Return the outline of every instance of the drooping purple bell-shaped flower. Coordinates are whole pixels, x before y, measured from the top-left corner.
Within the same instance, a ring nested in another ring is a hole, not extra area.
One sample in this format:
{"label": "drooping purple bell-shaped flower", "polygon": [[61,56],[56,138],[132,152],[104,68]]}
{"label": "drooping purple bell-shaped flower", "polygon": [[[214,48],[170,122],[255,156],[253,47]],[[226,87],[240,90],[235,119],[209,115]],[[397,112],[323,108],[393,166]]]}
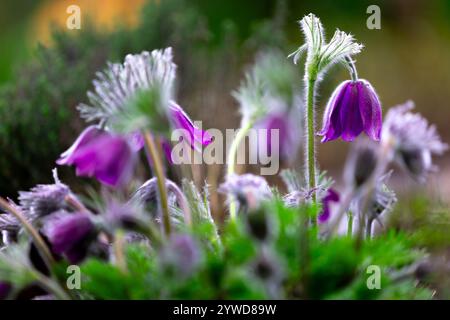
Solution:
{"label": "drooping purple bell-shaped flower", "polygon": [[371,139],[378,141],[380,137],[382,122],[382,115],[381,104],[377,95],[374,89],[369,82],[363,79],[359,79],[355,81],[345,81],[336,88],[329,101],[326,107],[323,119],[323,125],[322,129],[319,133],[322,137],[322,142],[334,140],[340,137],[345,141],[353,141],[358,135],[364,131]]}
{"label": "drooping purple bell-shaped flower", "polygon": [[124,183],[130,178],[132,171],[135,158],[135,149],[128,140],[119,135],[112,134],[106,131],[99,129],[94,126],[86,128],[71,147],[65,152],[61,156],[56,163],[60,165],[75,165],[77,176],[83,176],[94,177],[104,184],[112,186],[117,186]]}
{"label": "drooping purple bell-shaped flower", "polygon": [[96,234],[95,226],[88,215],[83,213],[79,213],[57,212],[51,216],[44,222],[43,231],[51,245],[51,250],[56,254],[63,255],[68,259],[70,263],[77,263],[83,260],[88,253],[89,247]]}
{"label": "drooping purple bell-shaped flower", "polygon": [[170,101],[170,112],[171,120],[175,128],[184,130],[183,134],[184,138],[193,150],[201,151],[201,146],[210,144],[212,141],[212,136],[205,131],[198,128],[194,125],[192,121],[189,117],[180,106],[173,101]]}
{"label": "drooping purple bell-shaped flower", "polygon": [[322,201],[322,211],[320,215],[319,213],[318,219],[319,223],[324,223],[328,221],[330,217],[331,213],[330,203],[335,202],[339,202],[340,196],[339,198],[339,194],[335,191],[333,189],[329,188],[327,191],[326,195],[322,198],[321,203]]}

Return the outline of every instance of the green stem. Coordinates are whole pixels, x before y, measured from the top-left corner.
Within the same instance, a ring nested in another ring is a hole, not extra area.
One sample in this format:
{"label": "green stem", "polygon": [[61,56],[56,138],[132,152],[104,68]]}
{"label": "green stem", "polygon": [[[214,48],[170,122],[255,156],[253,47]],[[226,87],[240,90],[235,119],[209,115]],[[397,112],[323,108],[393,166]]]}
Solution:
{"label": "green stem", "polygon": [[373,219],[369,218],[368,220],[367,218],[366,225],[366,239],[371,239],[372,231],[372,229]]}
{"label": "green stem", "polygon": [[36,275],[37,281],[42,287],[42,288],[50,293],[53,293],[56,299],[61,300],[72,300],[72,297],[66,292],[60,286],[58,283],[47,277],[38,273]]}
{"label": "green stem", "polygon": [[[251,129],[253,125],[253,121],[246,121],[241,127],[235,137],[230,147],[227,162],[228,167],[227,168],[227,175],[229,176],[235,173],[236,159],[238,149],[241,142],[245,137],[250,129]],[[229,207],[230,215],[231,219],[234,220],[236,216],[236,204],[234,200],[235,199],[231,199]]]}
{"label": "green stem", "polygon": [[162,163],[161,159],[158,154],[156,144],[153,138],[149,131],[144,131],[144,137],[145,143],[152,161],[154,169],[154,173],[157,179],[162,215],[163,225],[166,236],[169,236],[171,232],[170,217],[168,205],[167,194],[165,183],[165,178],[163,170]]}
{"label": "green stem", "polygon": [[[316,77],[308,77],[306,82],[307,86],[306,91],[307,95],[306,100],[306,128],[307,126],[306,143],[307,147],[306,152],[306,177],[308,177],[308,186],[309,190],[312,190],[312,201],[316,203],[316,194],[315,190],[316,186],[316,173],[315,150],[315,119],[314,98],[316,81]],[[313,225],[316,225],[317,221],[316,213],[311,218]]]}
{"label": "green stem", "polygon": [[351,237],[353,233],[353,214],[350,210],[348,213],[347,234],[348,235],[346,236]]}

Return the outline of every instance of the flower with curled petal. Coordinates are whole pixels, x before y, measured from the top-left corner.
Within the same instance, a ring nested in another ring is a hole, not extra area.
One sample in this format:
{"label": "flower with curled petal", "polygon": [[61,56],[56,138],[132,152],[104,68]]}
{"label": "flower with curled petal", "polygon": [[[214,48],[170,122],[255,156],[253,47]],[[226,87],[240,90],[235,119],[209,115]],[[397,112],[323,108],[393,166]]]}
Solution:
{"label": "flower with curled petal", "polygon": [[419,114],[410,112],[414,107],[414,103],[410,101],[405,102],[407,103],[391,108],[388,112],[383,125],[382,136],[382,143],[392,145],[394,149],[394,157],[396,161],[400,163],[413,178],[420,182],[425,182],[428,174],[436,169],[432,162],[431,154],[441,155],[448,149],[448,145],[441,140],[434,125],[429,125],[428,121]]}
{"label": "flower with curled petal", "polygon": [[125,184],[131,176],[136,156],[135,149],[132,142],[123,136],[115,134],[90,126],[84,130],[80,136],[70,148],[60,156],[56,163],[60,165],[75,165],[77,176],[83,176],[94,177],[104,184],[112,186],[117,186]]}
{"label": "flower with curled petal", "polygon": [[190,146],[194,150],[201,151],[201,147],[210,144],[213,140],[212,136],[208,133],[196,127],[190,118],[182,108],[177,104],[173,100],[170,103],[170,118],[175,128],[183,130],[183,136],[185,140]]}

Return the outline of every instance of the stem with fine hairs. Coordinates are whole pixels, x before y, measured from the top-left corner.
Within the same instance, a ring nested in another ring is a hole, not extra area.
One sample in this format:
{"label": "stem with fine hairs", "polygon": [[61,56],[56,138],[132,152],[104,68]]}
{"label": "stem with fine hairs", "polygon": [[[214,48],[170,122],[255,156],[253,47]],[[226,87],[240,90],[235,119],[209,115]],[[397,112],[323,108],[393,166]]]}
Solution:
{"label": "stem with fine hairs", "polygon": [[145,144],[149,154],[152,161],[151,165],[153,164],[154,171],[157,181],[158,189],[159,193],[162,216],[163,225],[166,236],[170,236],[171,230],[170,217],[168,205],[168,200],[166,186],[165,178],[161,159],[157,151],[157,147],[155,141],[153,137],[149,131],[145,130],[143,133]]}

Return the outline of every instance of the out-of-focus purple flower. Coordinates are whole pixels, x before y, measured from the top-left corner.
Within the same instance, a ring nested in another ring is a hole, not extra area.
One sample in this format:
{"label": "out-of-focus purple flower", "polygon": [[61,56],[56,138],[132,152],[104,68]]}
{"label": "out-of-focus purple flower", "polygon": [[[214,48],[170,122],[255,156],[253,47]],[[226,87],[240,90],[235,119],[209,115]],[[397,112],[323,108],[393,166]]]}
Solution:
{"label": "out-of-focus purple flower", "polygon": [[380,138],[382,123],[382,115],[381,104],[377,95],[374,89],[368,81],[361,79],[356,81],[346,80],[336,88],[329,101],[326,108],[323,119],[323,125],[322,129],[319,133],[322,137],[322,142],[334,140],[340,137],[345,141],[353,141],[358,135],[364,131],[371,139],[378,141]]}
{"label": "out-of-focus purple flower", "polygon": [[[299,129],[298,124],[293,117],[293,112],[283,111],[285,112],[274,112],[270,113],[255,125],[255,129],[265,129],[268,131],[263,135],[258,135],[258,143],[252,143],[251,146],[258,146],[260,149],[262,145],[269,156],[280,156],[281,159],[289,161],[296,155],[298,149],[299,135]],[[276,130],[278,130],[278,139],[274,139]],[[275,142],[275,146],[271,144]]]}
{"label": "out-of-focus purple flower", "polygon": [[135,154],[127,139],[93,127],[88,127],[68,150],[61,155],[60,159],[56,160],[58,165],[75,165],[77,176],[93,176],[101,182],[108,185],[117,186],[126,182],[130,178],[133,168],[135,158]]}
{"label": "out-of-focus purple flower", "polygon": [[330,217],[331,213],[331,209],[330,207],[331,203],[335,202],[339,202],[340,197],[338,193],[332,189],[330,188],[322,199],[322,211],[320,215],[318,217],[318,222],[320,223],[324,223],[328,221]]}
{"label": "out-of-focus purple flower", "polygon": [[66,198],[69,194],[70,190],[68,186],[60,182],[53,184],[43,184],[35,186],[29,191],[19,191],[19,206],[21,211],[31,220],[46,216],[56,211],[64,209],[66,206]]}
{"label": "out-of-focus purple flower", "polygon": [[12,289],[12,287],[9,283],[1,281],[0,282],[0,300],[3,300],[7,298],[10,293]]}
{"label": "out-of-focus purple flower", "polygon": [[145,143],[143,135],[142,136],[141,132],[137,131],[130,134],[129,135],[129,140],[132,149],[136,152],[140,151],[144,146]]}
{"label": "out-of-focus purple flower", "polygon": [[201,146],[210,144],[212,141],[212,136],[208,133],[194,126],[193,122],[180,106],[173,101],[170,101],[170,110],[171,120],[175,128],[184,130],[183,135],[187,143],[189,143],[192,149],[199,151],[201,150]]}
{"label": "out-of-focus purple flower", "polygon": [[238,202],[240,207],[239,210],[255,209],[258,208],[262,201],[269,199],[273,196],[272,192],[266,180],[262,177],[251,174],[235,175],[228,175],[225,182],[220,186],[219,190],[227,194],[232,197]]}
{"label": "out-of-focus purple flower", "polygon": [[44,234],[50,243],[52,251],[57,254],[63,255],[68,259],[70,263],[78,263],[84,259],[89,249],[89,247],[96,234],[96,228],[88,215],[83,213],[76,213],[58,212],[48,217],[48,219],[44,222],[43,231]]}
{"label": "out-of-focus purple flower", "polygon": [[170,239],[168,244],[161,250],[160,256],[160,260],[163,266],[170,271],[182,276],[187,276],[191,274],[199,264],[201,261],[201,254],[198,245],[194,239],[187,235],[173,235]]}
{"label": "out-of-focus purple flower", "polygon": [[78,150],[82,149],[83,147],[87,145],[98,137],[102,135],[104,131],[97,126],[91,125],[84,129],[82,133],[78,137],[72,145],[71,147],[61,154],[59,159],[57,160],[57,164],[64,165],[69,164],[74,154],[76,154]]}
{"label": "out-of-focus purple flower", "polygon": [[412,177],[420,182],[425,182],[427,175],[436,169],[432,162],[432,154],[442,155],[448,149],[448,145],[443,143],[434,125],[429,125],[428,121],[419,114],[410,112],[414,107],[414,103],[408,100],[406,103],[390,109],[383,125],[382,139],[384,144],[392,144],[394,147],[394,154],[395,160],[401,164]]}
{"label": "out-of-focus purple flower", "polygon": [[174,163],[172,156],[172,147],[169,141],[168,140],[163,138],[162,140],[161,138],[161,146],[166,158],[170,165]]}

